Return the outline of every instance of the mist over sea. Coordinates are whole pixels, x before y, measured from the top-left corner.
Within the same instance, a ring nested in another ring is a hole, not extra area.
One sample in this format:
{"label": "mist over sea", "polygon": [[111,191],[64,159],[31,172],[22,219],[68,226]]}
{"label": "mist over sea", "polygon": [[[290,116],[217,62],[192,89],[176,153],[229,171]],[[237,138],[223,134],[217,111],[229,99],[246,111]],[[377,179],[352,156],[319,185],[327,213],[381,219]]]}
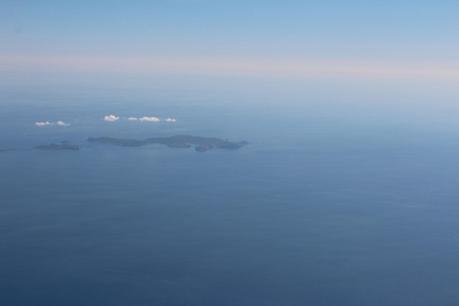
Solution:
{"label": "mist over sea", "polygon": [[[32,305],[173,305],[212,306],[397,305],[456,305],[459,298],[459,205],[459,144],[455,116],[458,108],[445,96],[393,91],[324,86],[285,87],[268,84],[251,89],[241,83],[237,90],[228,85],[213,84],[186,86],[182,84],[158,91],[162,84],[138,89],[109,86],[84,90],[80,87],[3,87],[0,96],[0,151],[0,186],[0,304],[7,306]],[[216,137],[238,141],[247,140],[249,145],[235,151],[216,150],[200,153],[190,149],[176,149],[159,146],[132,148],[93,145],[86,142],[87,137],[107,136],[139,139],[179,134]],[[123,116],[145,116],[176,117],[178,122],[105,122],[101,119],[108,114]],[[82,146],[79,151],[37,151],[33,146],[68,141]],[[72,125],[37,127],[34,122],[64,120]],[[427,105],[431,100],[440,103],[434,108]]]}

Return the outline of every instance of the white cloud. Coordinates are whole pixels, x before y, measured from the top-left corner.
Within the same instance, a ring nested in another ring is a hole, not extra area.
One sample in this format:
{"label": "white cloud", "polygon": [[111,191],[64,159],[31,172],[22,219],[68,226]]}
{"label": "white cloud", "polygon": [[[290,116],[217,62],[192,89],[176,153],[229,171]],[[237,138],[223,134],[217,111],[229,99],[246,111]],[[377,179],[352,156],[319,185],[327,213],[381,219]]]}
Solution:
{"label": "white cloud", "polygon": [[165,121],[168,122],[175,123],[177,121],[176,118],[170,117],[168,118],[166,118]]}
{"label": "white cloud", "polygon": [[120,118],[121,117],[112,114],[104,116],[104,121],[110,122],[114,122],[119,120]]}
{"label": "white cloud", "polygon": [[70,126],[70,124],[63,121],[60,121],[60,120],[56,122],[56,125],[61,126]]}
{"label": "white cloud", "polygon": [[47,126],[52,125],[52,123],[48,121],[38,121],[40,122],[35,122],[35,125],[39,127]]}
{"label": "white cloud", "polygon": [[142,122],[160,122],[160,118],[159,117],[151,116],[145,116],[138,119],[138,120]]}
{"label": "white cloud", "polygon": [[[136,117],[132,116],[130,117],[123,117],[123,120],[133,121],[146,122],[160,122],[161,120],[159,117],[155,116],[148,116]],[[110,122],[114,122],[120,120],[120,116],[117,116],[112,114],[104,117],[104,120]]]}
{"label": "white cloud", "polygon": [[35,122],[35,124],[37,127],[52,126],[56,126],[54,125],[61,126],[70,126],[70,124],[60,120],[55,122],[47,121],[39,121]]}

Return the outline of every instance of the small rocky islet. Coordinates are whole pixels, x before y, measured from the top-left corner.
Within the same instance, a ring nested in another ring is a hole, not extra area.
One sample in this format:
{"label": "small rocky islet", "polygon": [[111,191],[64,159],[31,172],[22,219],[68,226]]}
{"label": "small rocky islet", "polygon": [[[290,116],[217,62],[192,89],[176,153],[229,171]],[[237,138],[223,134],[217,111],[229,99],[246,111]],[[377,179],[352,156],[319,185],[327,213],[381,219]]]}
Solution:
{"label": "small rocky islet", "polygon": [[77,151],[81,148],[80,147],[79,145],[71,144],[67,142],[62,142],[60,143],[56,143],[41,145],[35,147],[35,149],[39,150],[48,151]]}

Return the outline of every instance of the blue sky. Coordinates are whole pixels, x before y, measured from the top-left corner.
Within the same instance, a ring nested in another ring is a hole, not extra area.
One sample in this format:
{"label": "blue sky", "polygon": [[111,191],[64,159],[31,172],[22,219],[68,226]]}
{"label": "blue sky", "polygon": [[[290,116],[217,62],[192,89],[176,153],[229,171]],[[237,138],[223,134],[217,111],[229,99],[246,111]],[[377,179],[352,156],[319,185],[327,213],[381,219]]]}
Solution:
{"label": "blue sky", "polygon": [[[234,70],[253,59],[271,61],[276,61],[277,68],[287,61],[291,66],[295,60],[307,64],[317,60],[324,65],[329,60],[331,66],[344,61],[348,70],[354,61],[370,61],[373,68],[389,66],[398,67],[402,64],[414,62],[417,69],[427,62],[427,73],[438,66],[449,67],[456,62],[459,51],[459,32],[459,1],[222,1],[16,1],[0,0],[0,54],[3,65],[12,56],[33,57],[33,65],[43,57],[45,62],[51,57],[59,58],[68,57],[89,59],[87,66],[104,57],[120,59],[129,59],[158,57],[165,62],[180,59],[186,62],[185,69],[194,69],[193,59],[206,60],[233,63],[240,63]],[[32,65],[30,60],[23,65]]]}

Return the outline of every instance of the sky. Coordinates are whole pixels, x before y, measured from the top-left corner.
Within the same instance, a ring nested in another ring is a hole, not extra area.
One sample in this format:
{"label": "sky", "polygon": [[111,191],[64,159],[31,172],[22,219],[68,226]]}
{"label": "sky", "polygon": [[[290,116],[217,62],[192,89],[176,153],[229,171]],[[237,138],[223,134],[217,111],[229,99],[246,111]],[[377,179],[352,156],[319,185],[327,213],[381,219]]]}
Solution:
{"label": "sky", "polygon": [[459,81],[459,32],[459,1],[267,1],[201,1],[197,0],[169,1],[40,1],[0,0],[0,70],[3,74],[20,75],[26,72],[81,72],[161,74],[167,73],[208,75],[277,76],[300,78],[328,78],[425,79],[453,82]]}

